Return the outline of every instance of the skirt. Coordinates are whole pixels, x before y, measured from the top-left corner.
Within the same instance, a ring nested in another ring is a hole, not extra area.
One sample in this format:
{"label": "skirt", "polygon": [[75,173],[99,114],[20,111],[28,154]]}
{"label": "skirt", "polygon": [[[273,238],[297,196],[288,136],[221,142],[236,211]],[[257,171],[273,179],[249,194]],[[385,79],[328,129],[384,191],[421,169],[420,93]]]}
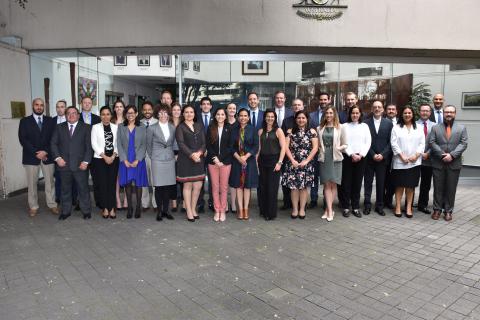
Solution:
{"label": "skirt", "polygon": [[393,169],[391,175],[392,181],[395,188],[399,187],[406,188],[413,188],[417,187],[419,183],[420,173],[420,166],[416,166],[408,169]]}

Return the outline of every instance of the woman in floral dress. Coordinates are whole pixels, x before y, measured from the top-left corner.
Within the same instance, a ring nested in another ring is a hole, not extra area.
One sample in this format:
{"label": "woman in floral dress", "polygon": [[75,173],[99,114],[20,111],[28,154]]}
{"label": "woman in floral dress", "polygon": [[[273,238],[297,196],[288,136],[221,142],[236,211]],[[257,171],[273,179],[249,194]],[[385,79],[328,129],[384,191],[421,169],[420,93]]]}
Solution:
{"label": "woman in floral dress", "polygon": [[314,185],[315,181],[314,176],[314,166],[312,161],[318,149],[318,145],[317,132],[309,127],[308,115],[306,111],[298,111],[295,115],[295,120],[293,128],[287,131],[286,144],[287,145],[286,154],[289,160],[285,165],[285,170],[282,176],[282,185],[288,187],[291,191],[292,209],[291,218],[294,219],[298,217],[301,219],[305,219],[305,207],[308,197],[308,188]]}

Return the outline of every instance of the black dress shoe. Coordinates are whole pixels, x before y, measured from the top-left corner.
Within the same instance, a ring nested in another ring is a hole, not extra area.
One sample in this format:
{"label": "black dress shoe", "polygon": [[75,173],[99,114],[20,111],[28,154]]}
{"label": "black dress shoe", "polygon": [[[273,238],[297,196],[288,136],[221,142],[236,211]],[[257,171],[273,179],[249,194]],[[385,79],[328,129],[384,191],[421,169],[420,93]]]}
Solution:
{"label": "black dress shoe", "polygon": [[137,219],[141,217],[141,209],[139,208],[137,209],[136,209],[135,213],[134,218]]}
{"label": "black dress shoe", "polygon": [[306,215],[298,215],[298,218],[303,220],[304,218],[305,220]]}
{"label": "black dress shoe", "polygon": [[182,207],[180,211],[183,213],[186,213],[186,209]]}
{"label": "black dress shoe", "polygon": [[162,215],[162,213],[158,212],[156,217],[156,221],[162,221],[163,220]]}
{"label": "black dress shoe", "polygon": [[198,211],[197,209],[198,213],[204,213],[205,212],[204,207],[205,206],[202,205],[198,206]]}
{"label": "black dress shoe", "polygon": [[312,201],[308,204],[307,208],[310,209],[316,208],[318,206],[317,201]]}
{"label": "black dress shoe", "polygon": [[80,207],[78,202],[77,202],[74,207],[75,212],[76,211],[80,211]]}
{"label": "black dress shoe", "polygon": [[126,217],[127,219],[131,219],[133,216],[133,208],[127,208],[127,213]]}
{"label": "black dress shoe", "polygon": [[91,214],[89,213],[85,214],[83,214],[83,219],[86,220],[91,219]]}
{"label": "black dress shoe", "polygon": [[200,219],[200,216],[198,215],[193,217],[195,218],[193,219]]}
{"label": "black dress shoe", "polygon": [[190,219],[190,218],[187,217],[187,220],[190,222],[195,222],[195,218]]}
{"label": "black dress shoe", "polygon": [[418,207],[418,211],[422,212],[426,214],[431,214],[431,211],[426,207],[420,208],[422,207]]}
{"label": "black dress shoe", "polygon": [[164,212],[160,215],[163,217],[169,220],[174,220],[174,217],[170,214],[168,212]]}
{"label": "black dress shoe", "polygon": [[369,215],[371,211],[371,208],[365,208],[363,212],[364,215]]}
{"label": "black dress shoe", "polygon": [[291,209],[292,208],[291,204],[283,204],[283,205],[280,209],[280,210],[284,210]]}
{"label": "black dress shoe", "polygon": [[349,217],[350,215],[350,210],[348,209],[344,209],[342,213],[343,216],[345,217]]}
{"label": "black dress shoe", "polygon": [[144,212],[148,211],[149,209],[149,207],[143,207],[142,210]]}
{"label": "black dress shoe", "polygon": [[386,215],[383,209],[379,208],[376,208],[375,211],[376,212],[381,216],[385,216]]}
{"label": "black dress shoe", "polygon": [[291,215],[291,217],[290,215],[291,219],[297,219],[298,217],[298,215]]}
{"label": "black dress shoe", "polygon": [[177,212],[178,210],[178,208],[176,207],[172,207],[171,211],[173,212]]}
{"label": "black dress shoe", "polygon": [[354,209],[353,211],[352,209],[352,213],[355,217],[359,218],[363,217],[362,216],[361,212],[357,209]]}
{"label": "black dress shoe", "polygon": [[386,207],[389,209],[392,209],[393,211],[394,207],[392,203],[386,203],[385,206]]}
{"label": "black dress shoe", "polygon": [[58,220],[65,220],[71,215],[69,214],[61,214],[60,216],[59,214]]}

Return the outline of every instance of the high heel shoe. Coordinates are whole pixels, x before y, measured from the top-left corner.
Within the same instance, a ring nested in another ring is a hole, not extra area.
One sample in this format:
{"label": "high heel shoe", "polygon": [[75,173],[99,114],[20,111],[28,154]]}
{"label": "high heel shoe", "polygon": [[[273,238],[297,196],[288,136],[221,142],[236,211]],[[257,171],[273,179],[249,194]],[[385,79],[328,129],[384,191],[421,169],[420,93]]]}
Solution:
{"label": "high heel shoe", "polygon": [[104,210],[102,213],[102,218],[104,219],[108,219],[109,218],[109,214],[108,211]]}
{"label": "high heel shoe", "polygon": [[116,213],[114,209],[110,211],[109,214],[109,218],[114,219],[116,219]]}
{"label": "high heel shoe", "polygon": [[218,222],[219,220],[220,213],[216,212],[213,219],[215,222]]}
{"label": "high heel shoe", "polygon": [[141,209],[139,208],[137,208],[135,212],[135,219],[137,219],[141,217]]}
{"label": "high heel shoe", "polygon": [[127,213],[126,217],[127,219],[131,219],[133,216],[133,208],[127,208]]}
{"label": "high heel shoe", "polygon": [[243,219],[245,220],[249,220],[249,209],[244,209]]}
{"label": "high heel shoe", "polygon": [[238,212],[237,219],[242,220],[244,219],[244,213],[243,215],[244,209],[239,209],[237,210]]}
{"label": "high heel shoe", "polygon": [[224,222],[226,219],[226,214],[227,213],[223,212],[219,214],[221,215],[220,216],[219,220],[222,222]]}
{"label": "high heel shoe", "polygon": [[333,220],[335,212],[334,214],[334,211],[332,211],[332,216],[331,217],[327,217],[326,219],[329,223],[330,222]]}
{"label": "high heel shoe", "polygon": [[328,218],[327,217],[327,213],[325,210],[324,213],[321,218],[324,219]]}

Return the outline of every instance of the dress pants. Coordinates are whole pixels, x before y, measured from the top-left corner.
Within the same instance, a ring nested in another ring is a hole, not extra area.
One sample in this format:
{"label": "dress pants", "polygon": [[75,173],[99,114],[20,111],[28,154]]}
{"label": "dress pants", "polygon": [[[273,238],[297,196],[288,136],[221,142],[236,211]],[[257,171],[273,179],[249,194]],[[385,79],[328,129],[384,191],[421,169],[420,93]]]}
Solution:
{"label": "dress pants", "polygon": [[119,164],[119,160],[120,159],[116,158],[113,163],[109,165],[102,159],[98,158],[94,158],[93,160],[95,171],[96,178],[93,182],[97,184],[98,195],[97,193],[98,198],[97,199],[99,203],[101,209],[106,209],[110,211],[115,208],[116,204],[116,181],[118,173]]}
{"label": "dress pants", "polygon": [[215,211],[219,213],[224,213],[227,211],[228,203],[227,199],[228,197],[228,191],[229,187],[228,182],[230,174],[231,169],[231,165],[225,165],[221,167],[215,166],[217,165],[208,164],[208,170],[210,175],[211,193],[213,199],[213,203]]}
{"label": "dress pants", "polygon": [[339,197],[340,202],[340,206],[344,209],[350,209],[350,205],[354,209],[360,209],[359,199],[360,201],[360,194],[366,163],[366,158],[362,158],[359,162],[352,162],[352,158],[348,156],[344,155],[342,166],[342,175],[341,190],[343,196]]}
{"label": "dress pants", "polygon": [[428,207],[429,199],[429,193],[431,188],[431,184],[432,180],[433,170],[431,166],[427,166],[423,165],[421,167],[421,178],[419,195],[418,202],[418,207],[419,209],[423,209]]}
{"label": "dress pants", "polygon": [[150,201],[153,208],[157,208],[155,193],[155,188],[152,183],[151,159],[147,156],[145,159],[147,172],[149,183],[149,185],[152,185],[152,194],[150,194],[150,187],[143,187],[142,190],[142,198],[141,200],[143,209],[144,208],[149,208],[150,206]]}
{"label": "dress pants", "polygon": [[78,170],[74,171],[68,170],[60,170],[61,182],[61,197],[62,209],[61,211],[62,215],[70,215],[72,208],[72,184],[76,184],[77,187],[79,203],[82,214],[91,214],[91,209],[90,194],[88,182],[88,170]]}
{"label": "dress pants", "polygon": [[374,176],[376,181],[376,199],[375,208],[382,209],[384,208],[384,199],[385,179],[387,168],[387,163],[383,160],[379,162],[368,159],[365,169],[364,178],[364,208],[371,208],[371,198]]}
{"label": "dress pants", "polygon": [[212,188],[210,180],[210,176],[207,162],[205,162],[206,179],[204,179],[197,203],[197,206],[205,206],[204,193],[205,195],[205,185],[207,182],[208,179],[208,191],[209,195],[208,200],[208,204],[211,204],[212,202]]}
{"label": "dress pants", "polygon": [[45,185],[45,194],[47,206],[50,208],[53,208],[57,206],[55,199],[54,179],[53,177],[55,164],[45,164],[41,161],[39,165],[24,165],[26,173],[27,182],[28,190],[28,204],[30,209],[39,209],[38,200],[38,189],[39,171],[41,170],[44,177]]}
{"label": "dress pants", "polygon": [[[59,171],[57,166],[55,166],[54,176],[55,180],[55,200],[57,203],[61,203],[61,182],[60,171]],[[72,203],[76,205],[77,199],[77,191],[76,186],[74,183],[72,186]]]}
{"label": "dress pants", "polygon": [[154,195],[157,207],[160,213],[167,213],[169,212],[169,208],[170,196],[173,188],[175,188],[175,185],[167,185],[165,186],[155,186],[154,189]]}
{"label": "dress pants", "polygon": [[447,212],[452,213],[454,208],[455,198],[459,177],[460,173],[460,169],[454,170],[447,168],[438,169],[433,167],[433,178],[434,190],[433,209],[435,210]]}
{"label": "dress pants", "polygon": [[[283,206],[287,208],[291,208],[292,207],[291,196],[291,189],[290,189],[287,187],[282,185],[283,202]],[[281,169],[282,174],[283,173],[285,169],[285,164],[284,164]],[[260,196],[261,195],[258,195],[258,199]],[[261,184],[262,183],[258,184],[261,185]]]}
{"label": "dress pants", "polygon": [[318,160],[317,154],[314,158],[313,162],[312,160],[314,167],[314,176],[315,182],[313,186],[311,187],[310,192],[310,200],[313,202],[317,202],[318,200],[319,185],[320,185],[319,181],[320,167],[320,163]]}
{"label": "dress pants", "polygon": [[261,155],[258,162],[260,175],[259,178],[259,184],[261,191],[260,195],[258,199],[259,206],[263,216],[271,219],[276,218],[277,214],[277,206],[278,192],[280,180],[280,171],[275,172],[274,169],[277,161],[280,155],[264,156]]}
{"label": "dress pants", "polygon": [[385,182],[384,201],[384,205],[392,205],[393,201],[393,196],[395,192],[395,189],[393,185],[393,182],[391,174],[392,172],[392,168],[391,159],[387,164],[385,178]]}

